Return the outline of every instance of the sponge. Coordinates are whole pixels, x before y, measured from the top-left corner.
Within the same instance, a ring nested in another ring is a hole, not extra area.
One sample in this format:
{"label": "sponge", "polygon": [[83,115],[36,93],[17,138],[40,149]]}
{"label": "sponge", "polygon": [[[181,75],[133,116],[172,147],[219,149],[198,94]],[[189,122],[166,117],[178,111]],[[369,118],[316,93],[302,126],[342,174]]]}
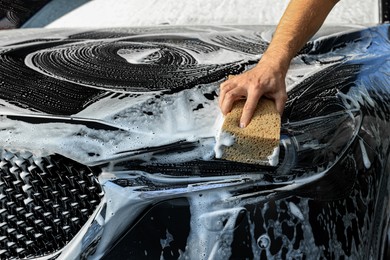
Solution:
{"label": "sponge", "polygon": [[[239,127],[240,120],[245,102],[245,100],[240,100],[235,102],[231,111],[225,117],[217,139],[217,145],[221,149],[218,153],[216,147],[216,157],[227,160],[246,163],[275,166],[278,165],[281,120],[280,115],[276,109],[275,103],[271,100],[265,98],[261,98],[258,104],[250,123],[244,128]],[[225,141],[230,139],[232,141]]]}

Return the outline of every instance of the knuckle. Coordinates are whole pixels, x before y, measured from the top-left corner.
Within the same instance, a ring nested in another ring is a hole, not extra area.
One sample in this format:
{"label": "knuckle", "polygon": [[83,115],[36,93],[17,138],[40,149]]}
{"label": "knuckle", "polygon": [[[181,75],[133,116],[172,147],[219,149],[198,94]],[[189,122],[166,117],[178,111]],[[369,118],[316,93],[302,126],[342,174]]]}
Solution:
{"label": "knuckle", "polygon": [[255,107],[251,104],[245,104],[243,110],[247,112],[249,112],[253,111]]}
{"label": "knuckle", "polygon": [[234,100],[236,97],[235,93],[229,92],[228,91],[225,95],[225,99],[230,100]]}
{"label": "knuckle", "polygon": [[220,89],[219,92],[219,96],[221,96],[225,95],[226,91],[225,89]]}
{"label": "knuckle", "polygon": [[248,88],[253,92],[260,92],[264,87],[262,83],[260,82],[251,82],[253,83],[249,84]]}

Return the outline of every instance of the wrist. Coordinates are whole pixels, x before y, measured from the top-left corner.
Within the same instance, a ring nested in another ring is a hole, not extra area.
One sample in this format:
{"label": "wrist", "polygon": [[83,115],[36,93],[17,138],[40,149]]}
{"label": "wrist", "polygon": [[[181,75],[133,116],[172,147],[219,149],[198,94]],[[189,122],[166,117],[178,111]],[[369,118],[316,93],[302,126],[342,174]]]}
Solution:
{"label": "wrist", "polygon": [[268,49],[262,56],[258,64],[260,67],[262,63],[263,64],[267,64],[266,66],[273,69],[275,71],[277,71],[283,75],[284,77],[287,73],[288,69],[290,65],[291,59],[289,54],[280,49],[274,51],[270,49]]}
{"label": "wrist", "polygon": [[287,67],[288,67],[291,61],[295,54],[292,49],[294,49],[288,43],[282,44],[276,43],[278,42],[274,42],[270,44],[270,45],[267,49],[264,54],[266,57],[270,57],[270,58]]}

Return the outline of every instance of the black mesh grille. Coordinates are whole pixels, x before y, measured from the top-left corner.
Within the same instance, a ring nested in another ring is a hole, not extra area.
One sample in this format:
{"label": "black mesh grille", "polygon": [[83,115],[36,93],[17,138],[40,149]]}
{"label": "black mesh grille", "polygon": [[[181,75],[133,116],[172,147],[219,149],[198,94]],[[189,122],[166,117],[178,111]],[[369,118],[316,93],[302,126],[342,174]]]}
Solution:
{"label": "black mesh grille", "polygon": [[60,249],[70,241],[86,222],[99,203],[103,194],[95,175],[100,171],[82,165],[64,157],[57,155],[36,158],[29,152],[15,153],[0,149],[0,259],[34,257],[46,255]]}

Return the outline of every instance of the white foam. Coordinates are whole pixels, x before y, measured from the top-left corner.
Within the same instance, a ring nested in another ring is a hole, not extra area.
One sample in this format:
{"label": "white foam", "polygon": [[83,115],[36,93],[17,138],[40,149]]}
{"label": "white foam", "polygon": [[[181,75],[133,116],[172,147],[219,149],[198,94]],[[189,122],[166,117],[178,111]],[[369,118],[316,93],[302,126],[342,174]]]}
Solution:
{"label": "white foam", "polygon": [[233,145],[235,139],[233,135],[224,131],[220,131],[222,132],[216,137],[216,144],[214,148],[215,156],[217,158],[222,158],[224,147],[227,147]]}
{"label": "white foam", "polygon": [[145,64],[145,58],[146,58],[152,54],[157,52],[161,49],[155,48],[151,48],[149,49],[142,49],[132,50],[124,49],[118,50],[117,54],[125,59],[126,59],[127,62],[134,64]]}
{"label": "white foam", "polygon": [[233,135],[227,132],[222,130],[222,126],[224,121],[224,117],[222,113],[220,112],[216,119],[214,126],[216,130],[215,135],[215,140],[216,142],[214,148],[215,157],[218,158],[222,158],[224,147],[227,147],[233,145],[235,139]]}
{"label": "white foam", "polygon": [[371,162],[368,156],[365,146],[364,141],[361,139],[359,139],[359,142],[361,150],[363,161],[365,168],[368,169],[371,167]]}
{"label": "white foam", "polygon": [[146,199],[140,198],[140,193],[135,191],[138,187],[119,188],[116,184],[106,181],[103,186],[105,194],[103,198],[103,202],[106,206],[105,214],[102,216],[104,223],[104,229],[101,240],[93,256],[93,259],[100,259],[106,251],[108,247],[121,233],[130,223],[134,221],[150,202]]}
{"label": "white foam", "polygon": [[[165,162],[179,162],[196,159],[210,159],[215,154],[218,159],[222,156],[222,148],[233,144],[234,136],[219,133],[222,123],[222,115],[218,107],[217,100],[210,100],[204,97],[205,93],[217,93],[221,81],[212,84],[204,85],[191,89],[168,95],[163,95],[157,98],[158,92],[142,93],[127,97],[123,95],[119,97],[108,96],[90,105],[70,118],[100,120],[111,126],[116,126],[121,130],[113,131],[92,129],[82,125],[60,123],[30,124],[3,118],[1,122],[3,127],[0,133],[0,145],[5,148],[26,149],[37,151],[41,154],[59,153],[77,161],[88,163],[115,158],[120,154],[139,149],[164,145],[180,141],[199,142],[198,147],[193,150],[164,157],[160,156],[158,159]],[[190,50],[186,50],[194,56],[199,64],[216,64],[258,59],[258,55],[244,54],[227,50],[222,50],[213,55],[200,54]],[[317,71],[321,66],[307,66],[297,59],[292,62],[289,76],[292,80],[295,75],[300,75],[304,78],[311,72],[308,68],[316,67]],[[133,63],[142,62],[143,58],[157,49],[150,49],[141,52],[120,50],[117,55],[123,55],[128,61]],[[0,113],[11,114],[34,113],[15,107],[2,100],[4,106],[0,106]],[[275,149],[273,155],[268,158],[268,164],[277,166],[278,149]],[[202,34],[203,40],[208,41],[207,36]],[[216,147],[213,142],[210,138],[216,138]],[[27,60],[27,65],[34,66],[31,62]],[[196,109],[200,105],[204,108]],[[194,33],[195,38],[200,36]]]}
{"label": "white foam", "polygon": [[[122,130],[102,130],[92,129],[83,125],[60,123],[31,124],[20,121],[12,120],[6,117],[0,117],[2,128],[0,132],[0,143],[3,148],[10,148],[32,150],[39,156],[55,153],[59,153],[75,160],[85,163],[108,159],[124,151],[129,151],[147,147],[151,147],[173,143],[182,140],[193,142],[199,142],[199,148],[190,153],[181,153],[171,160],[183,161],[198,158],[212,158],[214,142],[207,138],[214,138],[216,130],[214,122],[220,112],[215,101],[210,101],[204,97],[203,91],[208,93],[215,90],[218,86],[214,85],[204,86],[201,91],[182,91],[175,94],[162,96],[158,98],[142,95],[136,98],[132,97],[121,99],[106,98],[97,102],[76,116],[88,116],[89,111],[95,119],[103,120],[109,124],[118,126]],[[143,111],[150,111],[154,115],[147,115]],[[102,106],[110,106],[110,109],[101,109]],[[201,103],[202,109],[194,110]],[[19,114],[18,110],[12,114]],[[169,161],[169,158],[160,158]]]}
{"label": "white foam", "polygon": [[215,190],[213,191],[209,191],[205,194],[194,193],[189,197],[191,214],[190,233],[187,240],[187,245],[185,251],[179,259],[198,259],[202,260],[207,259],[227,259],[231,254],[231,248],[230,246],[233,240],[233,234],[238,214],[245,209],[241,207],[234,207],[223,202],[231,196],[228,192],[220,190]]}
{"label": "white foam", "polygon": [[289,208],[292,214],[298,218],[303,221],[304,219],[304,217],[301,211],[298,207],[297,205],[292,202],[289,202]]}
{"label": "white foam", "polygon": [[274,148],[273,152],[270,156],[266,157],[268,158],[268,162],[270,166],[277,166],[277,165],[279,161],[279,155],[280,147],[278,146]]}

